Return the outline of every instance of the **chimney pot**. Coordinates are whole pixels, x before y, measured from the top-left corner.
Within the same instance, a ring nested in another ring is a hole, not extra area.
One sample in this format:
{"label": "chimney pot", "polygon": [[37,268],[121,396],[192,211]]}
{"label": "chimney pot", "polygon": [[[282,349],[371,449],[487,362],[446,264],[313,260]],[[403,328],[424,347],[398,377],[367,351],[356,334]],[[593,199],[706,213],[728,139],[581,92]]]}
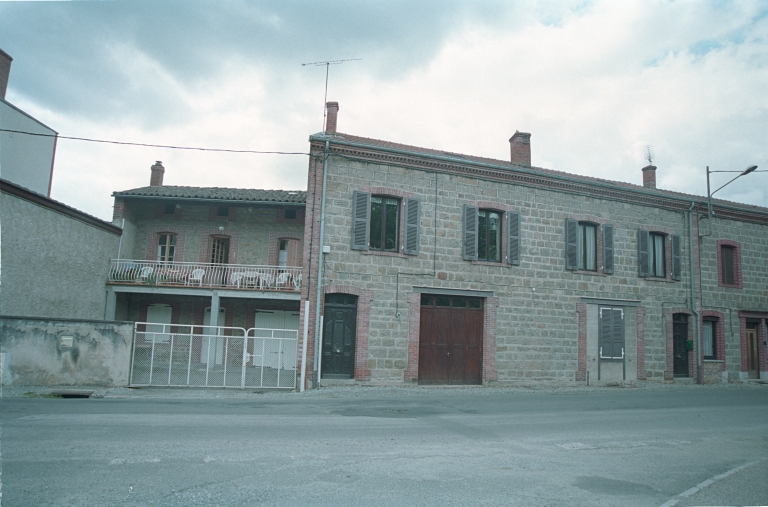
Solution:
{"label": "chimney pot", "polygon": [[5,99],[7,87],[9,79],[10,69],[12,60],[12,57],[0,49],[0,98]]}
{"label": "chimney pot", "polygon": [[339,106],[338,102],[326,102],[326,111],[327,109],[325,132],[327,134],[335,134],[337,127],[337,118],[338,114]]}
{"label": "chimney pot", "polygon": [[509,139],[510,145],[510,159],[512,163],[521,165],[530,166],[531,164],[530,133],[516,131],[514,135]]}
{"label": "chimney pot", "polygon": [[643,168],[642,167],[643,177],[643,186],[646,188],[656,189],[656,171],[657,167],[653,165],[649,165]]}
{"label": "chimney pot", "polygon": [[163,186],[163,178],[165,170],[163,166],[161,161],[157,161],[151,168],[151,173],[150,186]]}

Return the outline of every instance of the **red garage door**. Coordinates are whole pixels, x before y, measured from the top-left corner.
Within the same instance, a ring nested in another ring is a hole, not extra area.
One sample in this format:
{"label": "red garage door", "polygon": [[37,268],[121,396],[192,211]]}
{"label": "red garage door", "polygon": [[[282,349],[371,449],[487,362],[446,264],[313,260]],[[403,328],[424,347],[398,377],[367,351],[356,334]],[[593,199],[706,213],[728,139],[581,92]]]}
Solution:
{"label": "red garage door", "polygon": [[420,384],[482,384],[482,375],[483,299],[454,296],[444,296],[422,295],[421,303],[419,361],[418,380]]}

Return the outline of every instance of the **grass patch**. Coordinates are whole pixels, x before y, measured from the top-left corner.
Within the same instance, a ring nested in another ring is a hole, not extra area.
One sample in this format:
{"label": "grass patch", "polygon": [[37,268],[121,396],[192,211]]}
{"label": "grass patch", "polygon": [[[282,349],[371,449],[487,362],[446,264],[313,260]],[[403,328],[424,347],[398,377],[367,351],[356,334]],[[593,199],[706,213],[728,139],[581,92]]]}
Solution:
{"label": "grass patch", "polygon": [[38,393],[30,391],[24,393],[24,396],[28,398],[43,398],[56,399],[60,399],[63,398],[59,395],[54,394],[50,393]]}

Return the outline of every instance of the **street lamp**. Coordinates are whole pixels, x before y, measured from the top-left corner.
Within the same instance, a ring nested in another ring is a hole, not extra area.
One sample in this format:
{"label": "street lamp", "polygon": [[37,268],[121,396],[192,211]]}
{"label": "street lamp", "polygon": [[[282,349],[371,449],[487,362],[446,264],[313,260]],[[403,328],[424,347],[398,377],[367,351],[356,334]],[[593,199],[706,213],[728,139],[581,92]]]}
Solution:
{"label": "street lamp", "polygon": [[[708,203],[708,216],[710,220],[713,214],[712,203],[712,195],[737,179],[742,176],[744,176],[756,170],[758,165],[753,165],[742,171],[710,171],[710,170],[708,165],[706,169],[707,173],[707,181]],[[727,172],[734,173],[738,172],[741,173],[714,191],[710,193],[710,179],[709,177],[710,173],[724,173]]]}

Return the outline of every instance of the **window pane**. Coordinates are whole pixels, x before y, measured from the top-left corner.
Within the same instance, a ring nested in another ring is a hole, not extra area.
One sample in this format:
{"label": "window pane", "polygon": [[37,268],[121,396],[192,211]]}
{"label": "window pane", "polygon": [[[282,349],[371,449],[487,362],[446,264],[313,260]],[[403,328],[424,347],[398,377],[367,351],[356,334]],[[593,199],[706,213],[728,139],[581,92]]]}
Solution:
{"label": "window pane", "polygon": [[592,225],[587,225],[585,229],[585,252],[586,256],[585,261],[585,269],[590,270],[596,270],[596,227]]}
{"label": "window pane", "polygon": [[382,198],[371,196],[370,237],[370,247],[376,249],[382,249],[383,245],[382,232],[382,224],[383,220],[382,213]]}
{"label": "window pane", "polygon": [[467,305],[467,300],[463,298],[454,298],[453,301],[453,307],[460,308],[465,308]]}
{"label": "window pane", "polygon": [[724,284],[734,284],[734,248],[727,246],[723,246],[721,250],[722,262],[722,275]]}
{"label": "window pane", "polygon": [[398,216],[398,209],[399,201],[395,199],[385,199],[386,210],[385,233],[384,235],[385,243],[384,249],[389,250],[397,250]]}
{"label": "window pane", "polygon": [[585,231],[587,226],[583,224],[579,224],[578,250],[578,261],[577,265],[578,269],[586,269],[585,235]]}
{"label": "window pane", "polygon": [[432,306],[433,304],[433,299],[431,296],[423,295],[421,297],[421,305],[424,306]]}
{"label": "window pane", "polygon": [[703,338],[703,351],[704,357],[714,357],[714,340],[715,336],[714,329],[714,322],[710,321],[704,321]]}
{"label": "window pane", "polygon": [[481,308],[482,306],[482,300],[478,299],[470,299],[469,298],[468,303],[469,308]]}
{"label": "window pane", "polygon": [[652,275],[658,277],[665,277],[666,275],[665,271],[664,244],[664,236],[656,234],[652,234],[650,235],[652,250]]}
{"label": "window pane", "polygon": [[218,216],[228,216],[228,206],[218,206],[217,215]]}
{"label": "window pane", "polygon": [[501,230],[500,221],[500,214],[491,211],[488,218],[489,230],[489,245],[488,260],[495,261],[499,261],[500,259]]}
{"label": "window pane", "polygon": [[164,214],[174,214],[175,212],[175,205],[171,203],[167,203],[169,204],[165,204],[164,210]]}
{"label": "window pane", "polygon": [[446,307],[450,306],[450,298],[448,297],[436,297],[436,306],[439,306]]}
{"label": "window pane", "polygon": [[487,212],[481,209],[478,213],[478,260],[487,260],[488,252],[488,225]]}

